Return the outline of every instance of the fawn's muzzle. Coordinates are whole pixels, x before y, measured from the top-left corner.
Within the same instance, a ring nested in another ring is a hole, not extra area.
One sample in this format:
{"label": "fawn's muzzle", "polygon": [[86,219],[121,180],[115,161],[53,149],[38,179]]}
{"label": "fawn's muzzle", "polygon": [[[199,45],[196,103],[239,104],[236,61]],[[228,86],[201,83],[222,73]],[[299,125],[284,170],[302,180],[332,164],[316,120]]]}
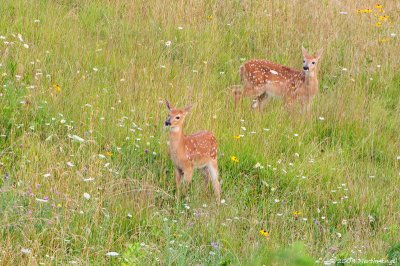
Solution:
{"label": "fawn's muzzle", "polygon": [[171,125],[170,118],[168,118],[165,122],[165,126],[170,126]]}
{"label": "fawn's muzzle", "polygon": [[304,66],[303,69],[303,70],[307,70],[305,71],[309,70],[309,67],[308,66]]}

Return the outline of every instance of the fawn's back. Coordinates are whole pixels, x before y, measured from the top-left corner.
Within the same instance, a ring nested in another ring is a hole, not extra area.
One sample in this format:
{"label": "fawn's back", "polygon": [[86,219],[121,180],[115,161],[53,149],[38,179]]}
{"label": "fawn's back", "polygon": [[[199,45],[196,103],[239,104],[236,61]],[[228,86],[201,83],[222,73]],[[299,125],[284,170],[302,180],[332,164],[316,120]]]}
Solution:
{"label": "fawn's back", "polygon": [[271,96],[279,97],[283,97],[289,90],[294,88],[297,84],[301,84],[305,79],[303,72],[289,67],[278,64],[265,60],[250,60],[243,64],[240,69],[240,73],[245,90],[253,90],[254,96],[257,96],[265,92]]}
{"label": "fawn's back", "polygon": [[291,105],[296,101],[300,102],[302,106],[309,110],[312,99],[317,93],[319,89],[319,85],[317,75],[317,64],[322,54],[322,49],[318,51],[316,55],[309,54],[306,49],[302,46],[303,60],[303,69],[299,70],[265,60],[251,60],[244,63],[240,68],[240,72],[243,85],[243,92],[238,92],[238,89],[233,90],[236,104],[242,96],[246,96],[255,97],[252,107],[258,106],[258,102],[264,102],[268,100],[269,96],[274,97],[283,97],[287,107]]}
{"label": "fawn's back", "polygon": [[211,132],[207,131],[201,131],[195,133],[191,135],[185,136],[184,140],[185,152],[187,158],[186,159],[193,163],[196,168],[205,164],[211,160],[215,160],[217,156],[217,151],[218,147],[217,142],[215,136]]}

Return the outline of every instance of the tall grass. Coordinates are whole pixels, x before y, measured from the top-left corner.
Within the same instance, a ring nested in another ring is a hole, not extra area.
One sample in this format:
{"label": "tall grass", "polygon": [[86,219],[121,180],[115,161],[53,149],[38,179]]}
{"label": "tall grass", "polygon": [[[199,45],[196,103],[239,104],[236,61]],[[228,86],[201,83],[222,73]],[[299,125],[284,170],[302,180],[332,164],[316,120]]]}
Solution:
{"label": "tall grass", "polygon": [[[2,265],[71,264],[213,264],[308,264],[333,258],[394,259],[399,241],[400,128],[399,15],[399,2],[382,0],[383,12],[371,1],[122,1],[5,1],[0,4],[0,111],[0,222],[0,261]],[[287,113],[279,100],[271,102],[263,113],[250,111],[250,98],[234,109],[229,87],[240,82],[238,70],[244,59],[264,58],[295,67],[301,66],[301,45],[314,52],[321,47],[325,50],[319,67],[320,91],[309,116]],[[194,102],[194,107],[186,122],[185,129],[187,133],[205,129],[215,132],[220,146],[219,163],[224,204],[216,206],[211,188],[205,187],[197,173],[186,199],[176,200],[173,168],[166,151],[167,131],[162,124],[167,113],[163,98],[180,107]],[[377,28],[376,23],[383,14],[390,18]],[[356,13],[357,9],[371,8],[373,13]],[[269,232],[268,238],[260,234],[260,228]],[[118,252],[118,257],[107,256],[107,252]],[[237,156],[239,163],[232,163],[230,156]]]}

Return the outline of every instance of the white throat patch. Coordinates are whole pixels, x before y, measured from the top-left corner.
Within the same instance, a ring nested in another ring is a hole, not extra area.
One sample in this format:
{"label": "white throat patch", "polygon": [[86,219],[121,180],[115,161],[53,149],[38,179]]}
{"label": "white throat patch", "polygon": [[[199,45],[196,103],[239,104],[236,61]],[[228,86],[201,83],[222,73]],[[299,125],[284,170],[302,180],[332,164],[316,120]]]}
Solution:
{"label": "white throat patch", "polygon": [[179,126],[173,126],[175,127],[171,127],[170,130],[172,132],[177,132],[181,129],[180,128]]}

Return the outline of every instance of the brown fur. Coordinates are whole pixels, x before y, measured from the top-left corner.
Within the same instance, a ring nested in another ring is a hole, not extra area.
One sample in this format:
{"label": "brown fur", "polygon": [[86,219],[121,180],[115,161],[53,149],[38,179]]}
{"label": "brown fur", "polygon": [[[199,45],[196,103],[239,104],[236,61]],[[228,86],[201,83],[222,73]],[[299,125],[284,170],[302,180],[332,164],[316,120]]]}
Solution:
{"label": "brown fur", "polygon": [[317,75],[317,63],[322,53],[322,49],[315,56],[309,55],[307,51],[303,48],[303,57],[304,61],[303,66],[308,68],[308,70],[299,70],[295,69],[265,60],[251,60],[244,63],[240,68],[240,73],[243,84],[243,92],[234,89],[235,103],[241,98],[237,95],[255,97],[252,107],[256,108],[259,104],[261,109],[263,104],[265,104],[270,97],[279,97],[284,99],[285,107],[291,107],[293,103],[298,102],[308,111],[311,103],[314,97],[318,92],[319,86]]}
{"label": "brown fur", "polygon": [[183,109],[175,109],[166,101],[169,112],[169,119],[165,122],[170,124],[169,145],[169,153],[175,167],[176,184],[178,191],[183,177],[183,181],[185,181],[184,193],[186,193],[187,186],[191,181],[194,169],[201,169],[204,177],[207,180],[211,179],[218,204],[220,201],[220,193],[221,189],[218,179],[217,151],[218,147],[215,136],[210,131],[201,131],[188,136],[183,133],[183,126],[185,117],[191,108],[191,105]]}

